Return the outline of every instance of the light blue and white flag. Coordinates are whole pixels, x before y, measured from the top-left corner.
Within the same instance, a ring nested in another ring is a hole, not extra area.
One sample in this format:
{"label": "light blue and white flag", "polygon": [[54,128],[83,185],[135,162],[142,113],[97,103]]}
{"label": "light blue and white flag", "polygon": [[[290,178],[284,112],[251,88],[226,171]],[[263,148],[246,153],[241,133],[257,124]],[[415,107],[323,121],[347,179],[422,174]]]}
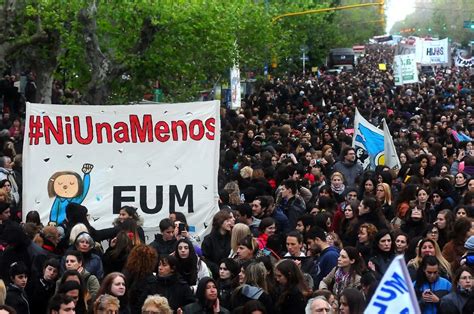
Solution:
{"label": "light blue and white flag", "polygon": [[384,132],[367,121],[359,112],[356,107],[354,123],[354,130],[352,146],[356,149],[356,154],[360,162],[365,169],[369,168],[373,169],[378,165],[384,165]]}
{"label": "light blue and white flag", "polygon": [[395,313],[406,314],[419,314],[421,313],[412,282],[409,275],[403,255],[397,255],[389,266],[364,312],[364,314],[391,314]]}

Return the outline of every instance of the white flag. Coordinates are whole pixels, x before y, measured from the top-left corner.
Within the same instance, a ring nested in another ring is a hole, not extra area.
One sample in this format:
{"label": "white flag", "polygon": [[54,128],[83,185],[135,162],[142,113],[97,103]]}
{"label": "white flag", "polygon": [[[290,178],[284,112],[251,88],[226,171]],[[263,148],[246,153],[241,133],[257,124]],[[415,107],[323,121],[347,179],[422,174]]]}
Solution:
{"label": "white flag", "polygon": [[364,313],[365,314],[401,313],[406,314],[419,314],[421,313],[412,282],[409,275],[403,255],[397,255],[394,259],[385,273]]}
{"label": "white flag", "polygon": [[240,75],[240,71],[239,66],[235,65],[231,68],[230,72],[231,92],[231,104],[230,109],[235,110],[240,108],[241,106],[241,90]]}
{"label": "white flag", "polygon": [[384,118],[383,124],[384,136],[384,153],[385,165],[393,169],[400,170],[401,166],[396,150],[394,145],[392,135],[391,137],[390,131],[386,122]]}

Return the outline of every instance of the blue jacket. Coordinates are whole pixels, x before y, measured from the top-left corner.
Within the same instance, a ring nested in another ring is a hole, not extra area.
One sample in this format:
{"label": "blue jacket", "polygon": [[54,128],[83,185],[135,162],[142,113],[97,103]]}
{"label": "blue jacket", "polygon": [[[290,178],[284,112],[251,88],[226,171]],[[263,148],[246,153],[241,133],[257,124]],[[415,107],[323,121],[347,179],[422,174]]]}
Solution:
{"label": "blue jacket", "polygon": [[313,271],[311,272],[314,282],[314,287],[318,288],[320,281],[330,273],[333,268],[337,266],[337,262],[339,255],[339,251],[336,247],[330,246],[322,251],[318,259],[314,261]]}
{"label": "blue jacket", "polygon": [[[452,286],[450,282],[446,279],[440,276],[433,284],[424,283],[420,288],[416,288],[416,281],[412,282],[416,290],[415,290],[421,310],[423,314],[435,314],[439,313],[439,306],[442,298],[450,292]],[[423,301],[422,294],[424,291],[429,289],[440,299],[440,303],[427,303]]]}
{"label": "blue jacket", "polygon": [[276,207],[271,215],[271,217],[275,220],[278,232],[284,234],[285,234],[290,231],[289,222],[288,218],[283,212],[280,208]]}

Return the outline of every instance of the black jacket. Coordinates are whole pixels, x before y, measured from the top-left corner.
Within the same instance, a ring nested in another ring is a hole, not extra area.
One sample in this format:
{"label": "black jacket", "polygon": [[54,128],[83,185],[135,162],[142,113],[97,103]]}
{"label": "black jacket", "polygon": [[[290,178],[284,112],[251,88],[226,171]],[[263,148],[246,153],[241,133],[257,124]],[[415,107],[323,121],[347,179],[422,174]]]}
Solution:
{"label": "black jacket", "polygon": [[358,222],[356,226],[355,225],[355,230],[359,230],[360,225],[364,223],[370,223],[376,226],[378,230],[387,229],[389,229],[389,226],[387,225],[388,221],[381,221],[375,212],[371,212],[366,214],[358,216]]}
{"label": "black jacket", "polygon": [[213,231],[204,238],[201,248],[204,257],[206,262],[214,276],[217,277],[218,275],[218,265],[223,258],[227,258],[229,256],[231,249],[231,245],[230,241],[231,237],[229,233],[223,235],[218,231]]}
{"label": "black jacket", "polygon": [[158,276],[156,279],[156,285],[153,287],[152,294],[158,294],[166,298],[171,308],[175,311],[179,308],[194,302],[195,300],[193,293],[190,287],[186,281],[176,274],[169,275],[171,276],[162,277]]}
{"label": "black jacket", "polygon": [[132,314],[140,314],[144,302],[148,295],[153,295],[152,291],[155,289],[156,283],[156,278],[151,272],[150,274],[141,279],[137,279],[129,276],[127,276],[128,287],[129,301],[130,310]]}
{"label": "black jacket", "polygon": [[[183,309],[183,314],[213,314],[215,313],[211,309],[207,309],[203,307],[200,303],[196,302],[184,306]],[[230,314],[229,310],[222,306],[220,306],[220,311],[217,313],[222,314]]]}
{"label": "black jacket", "polygon": [[228,280],[217,280],[218,293],[220,301],[220,305],[228,309],[230,309],[231,301],[231,297],[233,289],[232,284],[232,280],[230,279],[226,279]]}
{"label": "black jacket", "polygon": [[54,295],[56,286],[56,282],[52,281],[47,281],[42,277],[31,278],[28,282],[26,289],[26,291],[31,309],[34,309],[34,313],[46,313],[47,311],[48,305],[50,298]]}
{"label": "black jacket", "polygon": [[253,300],[257,300],[263,304],[267,311],[267,313],[274,313],[274,309],[273,302],[272,298],[261,288],[244,284],[236,289],[232,295],[231,300],[231,308],[234,310],[242,307],[249,301]]}
{"label": "black jacket", "polygon": [[12,284],[9,284],[7,289],[7,293],[6,297],[5,304],[10,306],[14,308],[15,309],[17,314],[30,314],[30,308],[27,296],[24,290]]}
{"label": "black jacket", "polygon": [[155,236],[155,240],[149,244],[152,247],[157,251],[159,257],[160,256],[165,255],[165,256],[170,254],[174,252],[176,245],[177,241],[174,237],[172,240],[166,241],[163,238],[162,234],[156,234]]}
{"label": "black jacket", "polygon": [[284,295],[280,295],[280,300],[277,301],[277,308],[275,313],[282,314],[305,314],[306,301],[303,295],[299,290],[295,289],[291,289],[288,293]]}

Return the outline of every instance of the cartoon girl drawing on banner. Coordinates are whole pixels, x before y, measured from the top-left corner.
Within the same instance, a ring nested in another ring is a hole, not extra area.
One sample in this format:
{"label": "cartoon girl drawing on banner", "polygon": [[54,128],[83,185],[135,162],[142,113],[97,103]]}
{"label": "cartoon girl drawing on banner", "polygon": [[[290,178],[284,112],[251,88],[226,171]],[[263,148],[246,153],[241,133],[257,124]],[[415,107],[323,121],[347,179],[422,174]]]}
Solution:
{"label": "cartoon girl drawing on banner", "polygon": [[81,204],[85,198],[89,190],[90,184],[90,173],[93,168],[92,164],[85,163],[82,168],[84,175],[83,179],[78,173],[71,171],[60,171],[53,174],[48,181],[48,193],[50,198],[56,197],[52,205],[50,215],[49,221],[58,225],[66,218],[66,208],[69,203],[76,203]]}

